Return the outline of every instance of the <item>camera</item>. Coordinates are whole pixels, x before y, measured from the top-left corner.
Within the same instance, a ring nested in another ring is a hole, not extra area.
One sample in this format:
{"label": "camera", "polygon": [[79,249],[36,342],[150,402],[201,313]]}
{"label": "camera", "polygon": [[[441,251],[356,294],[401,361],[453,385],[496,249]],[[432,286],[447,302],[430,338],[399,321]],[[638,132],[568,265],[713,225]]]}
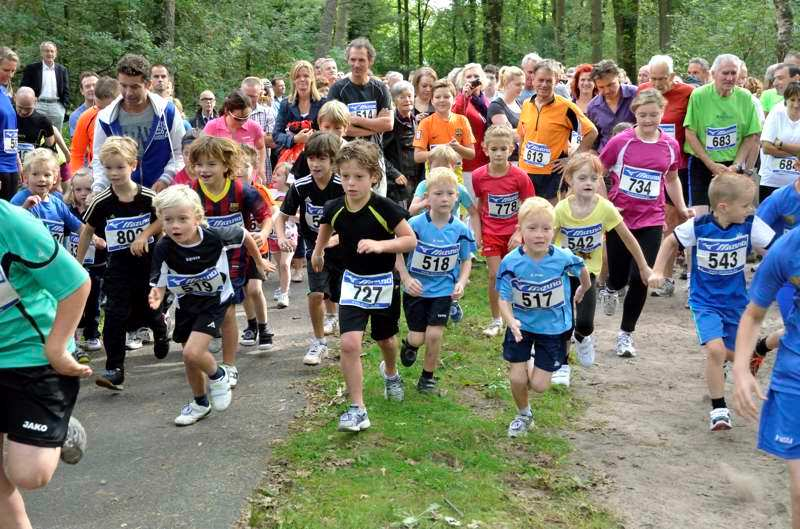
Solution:
{"label": "camera", "polygon": [[482,82],[481,81],[478,77],[470,82],[470,84],[473,89],[478,87],[481,86]]}

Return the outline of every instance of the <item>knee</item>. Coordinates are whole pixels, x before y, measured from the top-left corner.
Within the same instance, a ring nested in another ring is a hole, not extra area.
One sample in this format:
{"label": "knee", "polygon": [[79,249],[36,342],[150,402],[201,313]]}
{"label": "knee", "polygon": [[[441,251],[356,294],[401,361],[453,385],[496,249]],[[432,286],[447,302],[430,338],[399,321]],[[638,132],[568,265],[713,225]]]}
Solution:
{"label": "knee", "polygon": [[529,386],[531,390],[537,393],[542,393],[548,390],[551,385],[550,379],[549,377],[543,380],[534,378],[530,382]]}
{"label": "knee", "polygon": [[512,369],[509,375],[509,380],[512,386],[518,386],[516,387],[524,386],[528,386],[528,375],[526,369]]}
{"label": "knee", "polygon": [[308,294],[308,298],[310,302],[315,303],[321,303],[324,301],[324,297],[323,293],[319,292],[312,292]]}
{"label": "knee", "polygon": [[194,345],[187,344],[182,351],[182,356],[185,364],[193,365],[197,364],[202,354],[207,351],[201,351],[200,348]]}
{"label": "knee", "polygon": [[7,476],[10,483],[17,488],[21,490],[25,490],[29,491],[39,489],[47,485],[52,477],[54,469],[49,469],[39,465],[32,465],[26,464],[25,469],[18,469],[14,467],[6,469]]}
{"label": "knee", "polygon": [[426,328],[425,337],[427,342],[434,343],[441,343],[443,336],[443,327],[439,326],[430,326]]}
{"label": "knee", "polygon": [[706,345],[707,357],[708,361],[715,364],[722,365],[726,359],[727,353],[726,349],[724,345],[720,343],[712,343]]}
{"label": "knee", "polygon": [[253,299],[257,299],[262,293],[260,281],[250,280],[246,287],[246,294]]}
{"label": "knee", "polygon": [[360,355],[361,351],[361,342],[360,338],[356,335],[354,335],[358,333],[347,333],[341,337],[341,351],[342,355]]}

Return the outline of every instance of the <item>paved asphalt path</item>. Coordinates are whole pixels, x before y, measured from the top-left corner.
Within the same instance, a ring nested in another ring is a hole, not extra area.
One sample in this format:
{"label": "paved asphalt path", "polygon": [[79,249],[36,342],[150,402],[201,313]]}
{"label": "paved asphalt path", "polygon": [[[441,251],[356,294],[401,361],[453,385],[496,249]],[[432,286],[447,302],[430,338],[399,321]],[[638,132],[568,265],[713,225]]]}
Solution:
{"label": "paved asphalt path", "polygon": [[[173,343],[168,358],[156,361],[149,346],[128,354],[124,392],[114,392],[97,387],[92,380],[83,381],[75,413],[87,430],[89,447],[83,459],[77,466],[60,465],[51,483],[42,490],[24,495],[29,516],[35,529],[179,529],[229,529],[239,516],[245,501],[259,483],[272,439],[284,437],[289,420],[306,404],[298,383],[314,375],[317,369],[301,364],[310,329],[305,304],[305,283],[292,284],[290,308],[278,310],[271,298],[277,277],[265,283],[270,319],[276,333],[274,349],[265,352],[254,348],[241,348],[237,363],[241,377],[231,405],[225,412],[213,414],[193,426],[178,428],[172,422],[192,394],[185,380],[179,346]],[[101,350],[91,364],[96,373],[104,367],[104,354]],[[240,331],[246,319],[240,309],[239,318]]]}

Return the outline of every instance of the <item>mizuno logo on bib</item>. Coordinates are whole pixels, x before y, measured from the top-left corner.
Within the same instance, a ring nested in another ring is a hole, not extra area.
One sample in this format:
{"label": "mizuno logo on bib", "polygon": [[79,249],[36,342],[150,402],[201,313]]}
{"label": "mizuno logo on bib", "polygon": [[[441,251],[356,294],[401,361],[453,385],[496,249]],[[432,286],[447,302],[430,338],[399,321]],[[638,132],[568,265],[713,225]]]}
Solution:
{"label": "mizuno logo on bib", "polygon": [[18,136],[18,129],[3,129],[3,152],[7,154],[17,154]]}
{"label": "mizuno logo on bib", "polygon": [[376,101],[365,101],[363,102],[359,102],[349,103],[347,106],[349,113],[353,116],[370,119],[374,118],[377,114],[377,105]]}
{"label": "mizuno logo on bib", "polygon": [[524,158],[525,162],[536,167],[545,167],[550,163],[551,155],[550,149],[547,145],[529,141],[525,143],[524,154]]}
{"label": "mizuno logo on bib", "polygon": [[64,225],[63,221],[59,220],[52,220],[43,218],[41,220],[52,236],[55,240],[59,244],[63,243],[64,237]]}
{"label": "mizuno logo on bib", "polygon": [[221,228],[235,226],[243,226],[243,218],[241,212],[226,215],[207,217],[208,226],[212,228]]}
{"label": "mizuno logo on bib", "polygon": [[[106,226],[105,232],[108,252],[114,252],[124,250],[130,248],[136,237],[150,225],[150,214],[146,213],[141,215],[133,217],[122,217],[108,220]],[[151,243],[155,240],[151,237],[147,243]]]}
{"label": "mizuno logo on bib", "polygon": [[505,219],[515,216],[519,207],[519,194],[516,192],[510,194],[498,195],[488,194],[488,212],[490,217]]}
{"label": "mizuno logo on bib", "polygon": [[595,225],[572,228],[562,227],[561,232],[568,248],[575,253],[589,254],[602,246],[602,224],[595,224]]}
{"label": "mizuno logo on bib", "polygon": [[737,130],[737,125],[733,125],[722,128],[714,128],[710,127],[706,129],[706,143],[705,147],[707,151],[721,151],[736,148],[738,139]]}
{"label": "mizuno logo on bib", "polygon": [[184,295],[189,294],[201,296],[211,296],[215,295],[223,289],[224,283],[224,278],[216,268],[210,268],[198,274],[191,275],[185,274],[168,273],[167,278],[167,287],[171,291],[178,295]]}
{"label": "mizuno logo on bib", "polygon": [[563,279],[559,277],[546,282],[540,283],[527,281],[516,278],[512,279],[511,283],[513,291],[513,305],[518,308],[527,310],[530,309],[550,309],[560,307],[564,305],[565,297]]}
{"label": "mizuno logo on bib", "polygon": [[394,285],[393,272],[373,275],[359,275],[345,270],[342,280],[341,287],[340,304],[359,307],[366,309],[382,309],[391,307]]}
{"label": "mizuno logo on bib", "polygon": [[697,241],[696,256],[698,269],[703,272],[715,275],[731,275],[741,272],[745,267],[748,243],[748,236],[744,235],[731,240],[710,239],[700,238]]}
{"label": "mizuno logo on bib", "polygon": [[661,189],[661,172],[648,169],[624,165],[621,171],[619,189],[622,193],[636,199],[645,200],[655,200],[659,197]]}
{"label": "mizuno logo on bib", "polygon": [[433,276],[439,276],[446,275],[454,271],[457,265],[458,261],[460,245],[435,246],[418,240],[417,245],[411,258],[410,271],[419,274]]}

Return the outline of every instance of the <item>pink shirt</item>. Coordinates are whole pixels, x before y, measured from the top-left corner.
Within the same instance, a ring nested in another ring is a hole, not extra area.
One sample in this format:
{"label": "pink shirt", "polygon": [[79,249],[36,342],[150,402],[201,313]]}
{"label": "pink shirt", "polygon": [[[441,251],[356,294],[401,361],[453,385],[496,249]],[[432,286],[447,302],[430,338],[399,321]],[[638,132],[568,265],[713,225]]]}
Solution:
{"label": "pink shirt", "polygon": [[600,154],[600,159],[609,171],[611,186],[608,196],[611,201],[621,212],[626,225],[630,230],[663,225],[665,216],[664,208],[665,198],[666,173],[677,170],[680,160],[680,146],[674,138],[662,132],[657,141],[650,143],[638,139],[633,128],[620,133],[609,140]]}
{"label": "pink shirt", "polygon": [[223,116],[209,121],[204,128],[203,132],[210,136],[228,138],[240,144],[249,146],[256,149],[256,143],[263,139],[264,134],[260,126],[255,122],[251,120],[244,122],[240,128],[232,134],[225,122],[225,117]]}
{"label": "pink shirt", "polygon": [[181,184],[191,186],[194,181],[189,175],[185,167],[184,167],[176,174],[172,185],[177,185]]}

